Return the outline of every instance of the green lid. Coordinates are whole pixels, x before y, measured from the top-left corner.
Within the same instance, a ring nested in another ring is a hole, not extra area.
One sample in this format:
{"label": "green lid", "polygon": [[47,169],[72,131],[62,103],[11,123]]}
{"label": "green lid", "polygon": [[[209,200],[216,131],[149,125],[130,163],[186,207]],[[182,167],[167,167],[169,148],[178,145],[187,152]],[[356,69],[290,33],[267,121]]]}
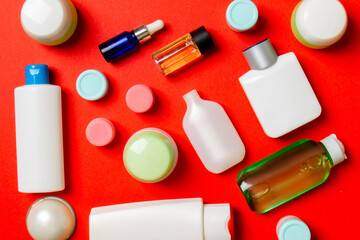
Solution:
{"label": "green lid", "polygon": [[159,129],[153,128],[147,128],[139,131],[132,135],[126,144],[123,155],[124,163],[127,170],[131,176],[140,181],[150,183],[161,181],[167,177],[173,170],[177,162],[178,154],[177,147],[173,139],[165,132]]}

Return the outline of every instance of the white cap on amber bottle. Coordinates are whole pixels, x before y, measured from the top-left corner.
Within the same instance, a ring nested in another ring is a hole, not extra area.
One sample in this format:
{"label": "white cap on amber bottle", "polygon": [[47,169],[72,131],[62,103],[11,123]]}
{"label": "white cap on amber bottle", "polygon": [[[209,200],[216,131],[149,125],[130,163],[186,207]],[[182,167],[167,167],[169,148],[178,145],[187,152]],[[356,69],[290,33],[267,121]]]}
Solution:
{"label": "white cap on amber bottle", "polygon": [[347,159],[346,155],[345,154],[345,150],[344,146],[337,138],[335,134],[331,134],[331,135],[320,141],[324,146],[328,152],[329,153],[334,165],[336,165]]}

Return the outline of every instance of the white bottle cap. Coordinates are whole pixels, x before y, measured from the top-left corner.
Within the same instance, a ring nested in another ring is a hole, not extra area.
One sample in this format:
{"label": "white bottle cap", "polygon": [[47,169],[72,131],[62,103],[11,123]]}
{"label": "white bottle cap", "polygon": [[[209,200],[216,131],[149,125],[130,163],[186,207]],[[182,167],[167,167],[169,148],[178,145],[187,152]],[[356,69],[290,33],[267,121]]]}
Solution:
{"label": "white bottle cap", "polygon": [[229,229],[229,223],[231,219],[231,213],[229,204],[204,204],[204,240],[231,240],[231,235]]}
{"label": "white bottle cap", "polygon": [[337,138],[335,134],[331,134],[331,135],[320,141],[325,147],[328,152],[329,153],[334,165],[334,166],[346,159],[347,159],[346,155],[345,154],[345,150],[344,146]]}
{"label": "white bottle cap", "polygon": [[146,27],[150,35],[151,35],[156,32],[163,28],[164,26],[164,22],[162,20],[158,20],[150,24],[146,25]]}

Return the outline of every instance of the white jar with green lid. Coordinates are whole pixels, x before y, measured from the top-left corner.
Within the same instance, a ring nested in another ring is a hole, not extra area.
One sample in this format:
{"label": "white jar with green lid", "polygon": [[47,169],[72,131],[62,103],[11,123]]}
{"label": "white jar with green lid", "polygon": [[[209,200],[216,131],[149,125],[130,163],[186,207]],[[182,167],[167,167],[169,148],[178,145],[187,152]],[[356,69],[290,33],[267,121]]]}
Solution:
{"label": "white jar with green lid", "polygon": [[295,8],[292,14],[291,23],[292,30],[298,41],[309,48],[320,49],[328,47],[340,40],[346,31],[348,20],[346,10],[339,0],[302,0]]}

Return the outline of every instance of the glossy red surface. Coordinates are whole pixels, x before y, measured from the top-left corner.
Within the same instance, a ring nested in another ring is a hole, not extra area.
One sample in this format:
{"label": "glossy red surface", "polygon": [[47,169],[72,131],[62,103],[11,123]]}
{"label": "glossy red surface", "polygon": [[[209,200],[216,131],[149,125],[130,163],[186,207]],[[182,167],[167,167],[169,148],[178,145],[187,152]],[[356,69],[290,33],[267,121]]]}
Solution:
{"label": "glossy red surface", "polygon": [[[77,214],[77,227],[72,239],[88,239],[88,217],[92,207],[139,201],[195,197],[202,197],[206,203],[218,203],[229,202],[234,209],[235,239],[276,239],[276,225],[278,220],[286,215],[296,215],[309,225],[315,240],[356,239],[359,213],[358,202],[360,197],[359,186],[360,155],[359,140],[359,106],[360,2],[352,0],[341,0],[349,15],[348,29],[343,38],[332,47],[322,50],[309,49],[298,43],[291,31],[290,16],[298,0],[253,0],[259,10],[259,22],[251,32],[235,33],[226,24],[225,13],[230,1],[204,0],[181,1],[149,0],[123,1],[72,0],[79,13],[79,24],[74,36],[66,43],[57,47],[43,46],[32,40],[23,32],[20,22],[20,12],[23,1],[4,1],[0,10],[1,89],[0,108],[1,140],[0,193],[0,229],[1,239],[31,239],[26,229],[25,218],[27,210],[36,199],[49,195],[61,197],[71,204]],[[66,191],[48,194],[25,194],[17,192],[16,154],[14,108],[14,88],[25,83],[24,74],[25,64],[49,64],[51,82],[62,87]],[[279,54],[293,51],[298,58],[323,108],[323,113],[318,119],[279,139],[271,139],[264,134],[250,106],[238,81],[238,77],[250,70],[242,55],[242,50],[268,37]],[[235,181],[237,173],[246,166],[300,139],[320,140],[334,132],[345,145],[348,159],[334,169],[326,182],[308,193],[265,214],[258,214],[251,212]],[[244,161],[222,174],[216,176],[205,169],[188,140],[182,128],[182,119],[187,107],[181,96],[193,89],[197,89],[202,98],[218,102],[224,107],[239,133],[247,149],[247,154]],[[179,150],[179,162],[173,173],[161,183],[149,184],[138,182],[126,172],[122,159],[122,151],[127,140],[135,131],[146,127],[155,127],[165,130],[176,140]],[[151,57],[151,53],[203,24],[213,37],[217,50],[169,78],[162,76]],[[167,27],[156,34],[153,39],[143,44],[140,50],[113,64],[106,63],[98,49],[98,44],[124,31],[133,29],[161,18]],[[86,101],[77,94],[75,85],[78,75],[86,69],[97,69],[104,73],[109,81],[109,91],[103,99],[93,102]],[[98,117],[108,118],[114,123],[117,132],[114,140],[108,147],[94,147],[86,140],[85,129],[89,121]],[[156,96],[156,103],[150,111],[144,114],[136,114],[126,107],[125,97],[128,89],[139,82],[152,88]]]}

